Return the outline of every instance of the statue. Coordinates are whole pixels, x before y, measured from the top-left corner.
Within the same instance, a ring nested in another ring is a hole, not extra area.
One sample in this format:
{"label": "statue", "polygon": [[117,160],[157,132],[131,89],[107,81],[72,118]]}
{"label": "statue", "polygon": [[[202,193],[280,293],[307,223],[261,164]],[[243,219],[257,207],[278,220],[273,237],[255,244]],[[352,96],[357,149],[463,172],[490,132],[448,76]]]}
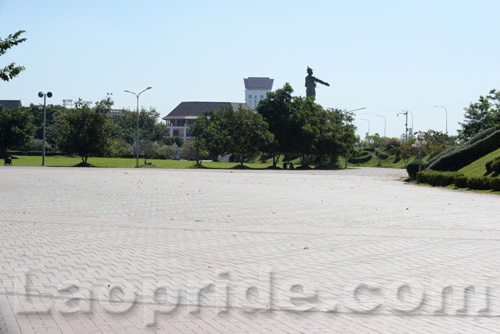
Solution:
{"label": "statue", "polygon": [[317,95],[316,94],[315,90],[316,84],[316,82],[320,83],[327,86],[331,86],[328,83],[321,80],[313,76],[313,71],[312,69],[308,67],[307,70],[308,75],[306,76],[305,81],[306,93],[306,97],[313,96]]}

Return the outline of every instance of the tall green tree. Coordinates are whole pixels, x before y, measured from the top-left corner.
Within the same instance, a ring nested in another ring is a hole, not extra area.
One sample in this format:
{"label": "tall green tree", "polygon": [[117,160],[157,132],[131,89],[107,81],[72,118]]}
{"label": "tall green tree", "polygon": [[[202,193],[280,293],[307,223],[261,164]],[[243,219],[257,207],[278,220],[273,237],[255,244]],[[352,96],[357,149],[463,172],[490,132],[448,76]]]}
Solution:
{"label": "tall green tree", "polygon": [[335,165],[340,157],[350,154],[353,150],[354,146],[358,139],[355,134],[355,127],[353,123],[353,114],[336,108],[322,111],[324,119],[323,120],[320,135],[315,147],[315,154],[319,164],[324,165]]}
{"label": "tall green tree", "polygon": [[240,108],[239,110],[234,113],[232,122],[231,123],[231,136],[232,138],[230,151],[238,156],[241,166],[243,166],[245,159],[259,152],[268,144],[273,141],[274,136],[268,129],[268,124],[263,119],[262,115],[255,113],[254,111]]}
{"label": "tall green tree", "polygon": [[24,146],[33,138],[34,128],[32,121],[32,115],[21,108],[17,108],[9,110],[0,105],[0,153],[5,154],[8,150]]}
{"label": "tall green tree", "polygon": [[[27,40],[25,38],[21,38],[21,35],[25,33],[24,29],[12,34],[8,35],[7,39],[0,39],[0,56],[5,54],[9,49]],[[16,76],[25,69],[24,66],[17,66],[14,62],[0,69],[0,79],[4,81],[8,81]]]}
{"label": "tall green tree", "polygon": [[81,157],[82,163],[86,165],[87,161],[90,156],[101,156],[108,153],[112,144],[112,137],[113,123],[108,115],[111,109],[113,102],[109,96],[97,103],[95,107],[91,108],[86,104],[80,102],[76,103],[76,108],[67,112],[59,112],[54,116],[55,122],[50,131],[58,147],[63,153],[70,154],[75,154]]}
{"label": "tall green tree", "polygon": [[191,133],[196,137],[196,142],[195,149],[201,151],[206,150],[213,156],[218,156],[228,154],[233,154],[237,156],[242,166],[246,158],[258,152],[273,139],[273,135],[268,131],[268,124],[263,120],[262,116],[250,110],[240,108],[236,111],[231,107],[223,106],[217,110],[210,110],[202,114],[191,127]]}
{"label": "tall green tree", "polygon": [[493,89],[485,96],[480,96],[479,101],[475,103],[470,103],[469,107],[465,108],[464,122],[460,124],[462,129],[458,130],[460,140],[465,141],[469,139],[476,134],[481,131],[488,128],[500,125],[500,91]]}
{"label": "tall green tree", "polygon": [[290,151],[291,143],[291,127],[292,129],[291,117],[293,105],[293,99],[292,95],[293,91],[292,87],[287,82],[282,89],[267,93],[266,99],[260,101],[257,107],[257,111],[269,125],[269,131],[274,135],[274,139],[264,148],[264,152],[268,153],[272,156],[273,162],[273,166],[276,167],[280,157],[283,153]]}
{"label": "tall green tree", "polygon": [[[158,141],[163,141],[166,137],[167,127],[165,123],[160,122],[160,115],[155,108],[146,109],[142,108],[139,114],[139,136],[141,140]],[[116,127],[114,129],[114,136],[127,142],[132,145],[135,143],[137,131],[137,113],[134,111],[130,111],[126,110],[122,116],[115,118]]]}

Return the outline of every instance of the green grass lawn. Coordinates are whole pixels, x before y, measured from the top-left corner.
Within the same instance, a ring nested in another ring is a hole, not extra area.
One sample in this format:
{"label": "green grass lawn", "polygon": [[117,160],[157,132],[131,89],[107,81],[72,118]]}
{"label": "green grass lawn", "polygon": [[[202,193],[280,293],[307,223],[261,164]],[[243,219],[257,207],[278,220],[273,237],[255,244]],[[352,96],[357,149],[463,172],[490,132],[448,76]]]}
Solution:
{"label": "green grass lawn", "polygon": [[[96,158],[89,158],[87,162],[97,167],[110,168],[135,168],[136,164],[136,159],[132,158]],[[152,159],[148,160],[148,164],[150,161],[152,165],[144,165],[144,159],[139,159],[139,165],[143,168],[171,168],[178,169],[195,168],[195,161],[168,160]],[[80,158],[76,157],[54,156],[46,156],[45,161],[45,166],[50,167],[71,167],[83,162]],[[42,156],[13,156],[13,166],[41,166],[42,162]],[[238,163],[210,162],[203,162],[203,168],[225,169],[234,168],[240,164]],[[272,166],[272,164],[266,163],[245,163],[244,166],[254,169],[263,169]]]}
{"label": "green grass lawn", "polygon": [[[87,162],[95,167],[110,168],[136,168],[136,158],[104,158],[90,157]],[[140,159],[139,164],[141,168],[169,168],[178,169],[195,168],[195,161],[190,161],[152,159],[147,159],[152,165],[144,165],[144,159]],[[394,156],[382,160],[375,155],[370,161],[362,164],[348,164],[349,167],[380,167],[405,168],[405,163],[402,159],[396,162]],[[71,167],[79,164],[83,161],[78,157],[56,156],[46,156],[45,161],[45,166],[50,167]],[[33,156],[13,155],[13,166],[41,166],[42,160],[42,156]],[[212,169],[228,169],[237,167],[240,163],[210,162],[207,161],[202,164],[203,168]],[[263,169],[271,167],[273,163],[245,163],[244,166],[253,169]],[[300,167],[300,159],[293,160],[295,168]],[[277,165],[280,169],[284,165],[281,159]],[[344,158],[340,160],[339,164],[343,167],[345,162]]]}
{"label": "green grass lawn", "polygon": [[466,166],[459,170],[459,172],[469,177],[478,177],[485,176],[486,170],[485,163],[499,156],[500,156],[500,148],[479,159],[470,164],[471,165]]}

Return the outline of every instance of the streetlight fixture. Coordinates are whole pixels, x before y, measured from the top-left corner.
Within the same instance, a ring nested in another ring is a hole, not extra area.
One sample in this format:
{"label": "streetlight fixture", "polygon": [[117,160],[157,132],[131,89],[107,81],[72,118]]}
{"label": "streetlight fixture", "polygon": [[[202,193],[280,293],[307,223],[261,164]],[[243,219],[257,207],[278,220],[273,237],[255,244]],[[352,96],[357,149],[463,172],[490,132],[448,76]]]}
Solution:
{"label": "streetlight fixture", "polygon": [[446,124],[445,122],[446,126],[446,134],[448,134],[447,119],[447,109],[443,106],[434,106],[436,109],[436,107],[438,108],[442,108],[445,110]]}
{"label": "streetlight fixture", "polygon": [[404,112],[399,113],[398,112],[397,117],[401,114],[405,115],[406,119],[405,124],[405,141],[407,140],[408,130],[408,111],[404,111]]}
{"label": "streetlight fixture", "polygon": [[375,116],[384,118],[384,139],[386,136],[386,117],[381,115],[377,115]]}
{"label": "streetlight fixture", "polygon": [[368,125],[368,131],[366,135],[366,137],[368,137],[370,132],[370,124],[369,120],[365,119],[359,119],[362,120],[367,121]]}
{"label": "streetlight fixture", "polygon": [[136,143],[136,168],[140,167],[139,166],[139,96],[144,92],[147,90],[151,89],[153,87],[148,87],[142,91],[138,93],[132,92],[133,91],[124,90],[124,92],[130,93],[135,95],[137,99],[137,124]]}
{"label": "streetlight fixture", "polygon": [[411,130],[412,130],[410,135],[413,135],[415,133],[414,124],[414,116],[412,112],[411,111],[407,111],[409,114],[410,112],[411,118],[411,125],[412,123]]}
{"label": "streetlight fixture", "polygon": [[53,94],[50,92],[44,93],[39,91],[38,95],[40,98],[44,97],[43,117],[43,133],[42,162],[42,166],[46,165],[45,164],[46,143],[46,97],[51,98]]}

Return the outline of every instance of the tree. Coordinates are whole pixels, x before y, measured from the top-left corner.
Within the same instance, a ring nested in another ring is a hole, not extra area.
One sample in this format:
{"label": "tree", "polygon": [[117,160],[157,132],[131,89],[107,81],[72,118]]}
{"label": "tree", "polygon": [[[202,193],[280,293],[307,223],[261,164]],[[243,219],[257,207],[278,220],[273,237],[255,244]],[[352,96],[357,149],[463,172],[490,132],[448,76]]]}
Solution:
{"label": "tree", "polygon": [[357,139],[355,132],[355,127],[352,122],[353,118],[352,113],[338,109],[329,109],[322,111],[324,119],[322,125],[319,138],[315,146],[315,150],[314,152],[320,165],[330,164],[331,165],[335,165],[341,155],[346,155],[352,152]]}
{"label": "tree", "polygon": [[21,147],[29,143],[33,136],[34,128],[32,121],[32,116],[26,111],[20,108],[8,110],[1,106],[0,107],[0,153],[4,154],[9,150],[17,147]]}
{"label": "tree", "polygon": [[[139,114],[139,136],[141,140],[159,141],[165,139],[166,132],[167,128],[166,124],[160,122],[159,119],[160,114],[153,108],[148,109],[143,108]],[[135,143],[137,134],[137,112],[126,110],[122,116],[115,118],[116,126],[114,129],[114,136],[124,140],[131,145]]]}
{"label": "tree", "polygon": [[[24,38],[19,37],[26,31],[21,30],[13,34],[8,35],[7,39],[0,39],[0,56],[5,54],[9,49],[27,40]],[[16,76],[25,69],[23,66],[17,66],[14,62],[0,69],[0,79],[4,81],[8,81]]]}
{"label": "tree", "polygon": [[274,139],[263,150],[272,156],[275,167],[281,154],[288,158],[301,155],[301,161],[304,166],[309,164],[311,155],[316,155],[316,159],[322,164],[329,162],[336,165],[338,156],[351,151],[356,139],[352,122],[352,114],[336,109],[326,110],[315,102],[314,96],[308,97],[292,97],[293,89],[287,82],[283,88],[267,94],[266,99],[260,101],[257,111],[269,125],[270,132],[274,135]]}
{"label": "tree", "polygon": [[250,110],[240,108],[239,110],[234,113],[232,122],[231,123],[231,134],[232,138],[230,151],[238,156],[239,161],[242,167],[246,158],[258,152],[275,138],[268,129],[268,124],[263,120],[262,115],[256,113]]}
{"label": "tree", "polygon": [[466,111],[464,116],[465,120],[463,123],[458,123],[462,126],[462,130],[458,130],[460,140],[465,141],[469,139],[476,134],[481,131],[488,128],[500,125],[500,91],[492,89],[487,96],[480,96],[479,101],[475,103],[470,103],[469,107],[463,109]]}
{"label": "tree", "polygon": [[59,112],[54,116],[55,122],[50,131],[58,147],[63,153],[70,154],[75,154],[81,157],[83,165],[87,165],[87,159],[91,156],[101,156],[106,154],[110,150],[112,143],[112,136],[113,124],[108,114],[111,109],[113,102],[109,96],[97,103],[95,107],[91,108],[86,104],[81,103],[81,101],[76,103],[76,108],[68,112]]}
{"label": "tree", "polygon": [[293,89],[287,82],[282,89],[279,89],[274,92],[268,92],[266,99],[260,101],[257,107],[257,111],[269,125],[269,131],[274,135],[274,139],[264,148],[264,151],[270,154],[273,160],[273,166],[276,167],[278,160],[279,162],[280,155],[288,151],[290,146],[289,142],[290,138],[291,123],[292,105],[293,98],[292,97]]}
{"label": "tree", "polygon": [[263,120],[262,116],[250,110],[240,108],[237,112],[231,107],[223,106],[218,110],[210,110],[202,114],[191,127],[191,131],[196,139],[194,148],[199,154],[205,150],[209,152],[212,156],[220,156],[226,154],[236,154],[242,166],[247,157],[257,152],[270,141],[274,138],[268,130],[268,124]]}

